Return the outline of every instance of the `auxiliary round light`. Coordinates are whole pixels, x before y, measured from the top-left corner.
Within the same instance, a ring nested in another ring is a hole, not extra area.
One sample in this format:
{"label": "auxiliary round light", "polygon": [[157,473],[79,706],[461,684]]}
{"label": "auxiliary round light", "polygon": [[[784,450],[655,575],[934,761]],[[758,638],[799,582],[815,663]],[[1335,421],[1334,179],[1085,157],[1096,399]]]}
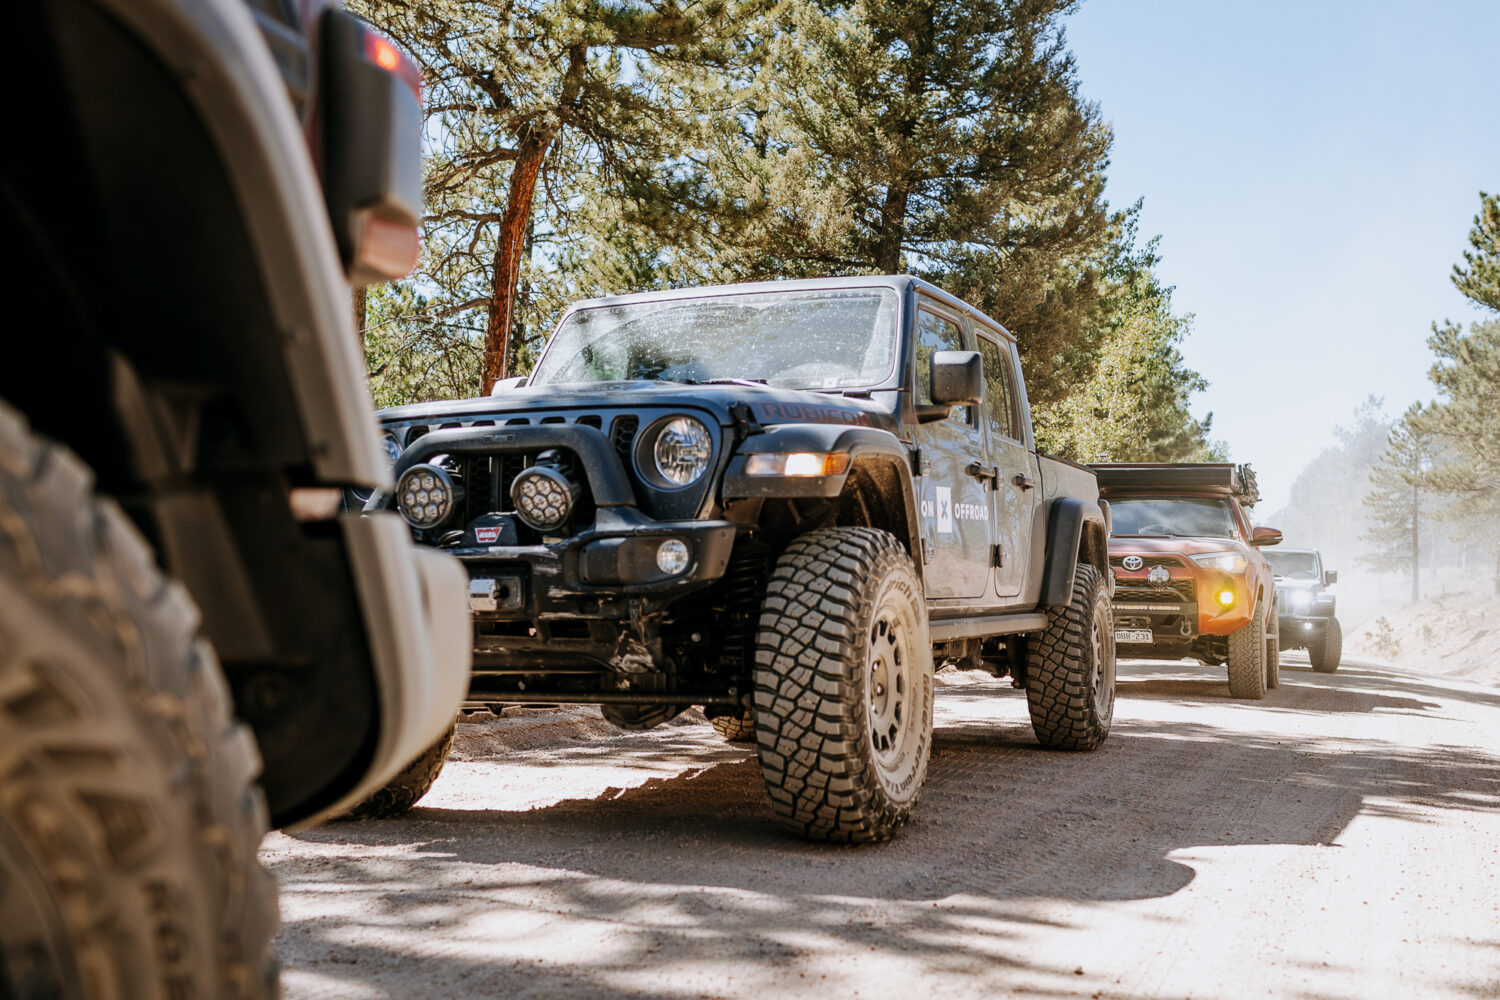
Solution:
{"label": "auxiliary round light", "polygon": [[1235,593],[1231,590],[1224,590],[1218,593],[1217,598],[1220,605],[1226,608],[1231,607],[1235,602]]}
{"label": "auxiliary round light", "polygon": [[580,488],[555,467],[548,465],[532,465],[518,474],[512,482],[510,493],[517,513],[526,524],[539,531],[556,530],[567,521],[581,492]]}
{"label": "auxiliary round light", "polygon": [[414,466],[403,473],[397,485],[397,508],[405,520],[414,527],[425,530],[437,527],[453,513],[461,497],[461,488],[446,469],[426,463]]}
{"label": "auxiliary round light", "polygon": [[656,557],[657,566],[664,573],[675,576],[683,572],[687,569],[690,559],[690,553],[687,545],[679,539],[667,539],[658,546]]}
{"label": "auxiliary round light", "polygon": [[653,449],[654,464],[659,475],[671,485],[686,486],[698,480],[707,471],[712,454],[712,438],[706,426],[695,418],[683,416],[671,420],[658,432]]}

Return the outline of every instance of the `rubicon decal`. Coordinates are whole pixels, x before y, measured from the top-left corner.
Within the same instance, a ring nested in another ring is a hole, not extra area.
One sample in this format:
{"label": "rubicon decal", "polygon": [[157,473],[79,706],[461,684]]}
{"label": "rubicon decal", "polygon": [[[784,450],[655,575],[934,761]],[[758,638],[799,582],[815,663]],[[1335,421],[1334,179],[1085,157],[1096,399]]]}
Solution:
{"label": "rubicon decal", "polygon": [[792,403],[758,402],[753,408],[758,420],[764,424],[789,423],[808,423],[845,424],[870,427],[880,426],[871,414],[838,408]]}

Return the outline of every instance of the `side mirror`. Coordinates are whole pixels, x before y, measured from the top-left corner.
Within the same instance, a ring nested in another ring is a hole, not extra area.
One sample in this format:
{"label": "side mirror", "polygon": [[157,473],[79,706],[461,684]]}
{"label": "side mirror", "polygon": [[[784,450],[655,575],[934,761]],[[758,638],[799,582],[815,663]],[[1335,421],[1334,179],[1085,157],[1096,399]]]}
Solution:
{"label": "side mirror", "polygon": [[1259,547],[1275,545],[1281,543],[1284,535],[1277,529],[1266,527],[1254,527],[1249,544]]}
{"label": "side mirror", "polygon": [[504,379],[497,380],[490,391],[491,396],[499,395],[509,390],[525,386],[528,380],[528,376],[517,376]]}
{"label": "side mirror", "polygon": [[978,405],[981,399],[983,380],[981,356],[977,351],[940,351],[933,354],[931,361],[931,381],[933,402],[940,405],[955,406]]}
{"label": "side mirror", "polygon": [[1338,574],[1337,571],[1329,570],[1324,572],[1324,579],[1325,585],[1331,585],[1337,582],[1338,578]]}

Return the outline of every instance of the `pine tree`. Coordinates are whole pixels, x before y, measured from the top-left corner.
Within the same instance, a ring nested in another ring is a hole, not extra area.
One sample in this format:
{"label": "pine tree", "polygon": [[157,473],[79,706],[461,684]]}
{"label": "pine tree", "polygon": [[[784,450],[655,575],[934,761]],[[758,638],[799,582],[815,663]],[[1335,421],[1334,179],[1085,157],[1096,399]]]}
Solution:
{"label": "pine tree", "polygon": [[1435,444],[1423,421],[1423,406],[1419,403],[1409,408],[1391,430],[1385,453],[1370,474],[1371,489],[1363,501],[1370,512],[1371,525],[1365,537],[1374,546],[1362,560],[1378,570],[1390,571],[1409,570],[1411,574],[1411,599],[1414,604],[1420,599],[1419,574],[1423,540],[1423,525],[1429,504],[1426,477],[1431,471]]}
{"label": "pine tree", "polygon": [[[1434,324],[1428,343],[1437,359],[1429,374],[1438,392],[1438,400],[1423,418],[1424,431],[1443,444],[1447,458],[1428,474],[1425,484],[1448,498],[1440,516],[1458,526],[1471,543],[1487,548],[1495,561],[1495,589],[1500,594],[1500,535],[1492,526],[1500,523],[1500,318],[1473,323],[1466,332],[1456,323]],[[1452,278],[1455,286],[1475,304],[1492,312],[1500,312],[1500,196],[1481,194],[1481,210],[1474,220],[1463,265],[1455,266]]]}

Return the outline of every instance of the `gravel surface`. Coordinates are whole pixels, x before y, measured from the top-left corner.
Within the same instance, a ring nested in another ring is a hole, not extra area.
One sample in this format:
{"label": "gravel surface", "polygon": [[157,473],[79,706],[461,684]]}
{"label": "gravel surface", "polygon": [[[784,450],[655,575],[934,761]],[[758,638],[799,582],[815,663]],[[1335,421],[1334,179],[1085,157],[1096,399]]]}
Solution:
{"label": "gravel surface", "polygon": [[892,844],[833,848],[790,841],[773,826],[752,752],[720,740],[696,712],[649,733],[620,734],[590,710],[532,711],[464,724],[455,756],[419,809],[399,821],[341,822],[266,840],[262,857],[282,882],[284,992],[287,997],[516,998],[940,997],[1405,998],[1500,997],[1500,689],[1353,662],[1327,677],[1289,653],[1279,688],[1260,703],[1230,701],[1223,671],[1186,664],[1122,664],[1114,730],[1102,750],[1086,755],[1040,751],[1031,735],[1022,694],[982,675],[942,673],[934,755],[918,817]]}

